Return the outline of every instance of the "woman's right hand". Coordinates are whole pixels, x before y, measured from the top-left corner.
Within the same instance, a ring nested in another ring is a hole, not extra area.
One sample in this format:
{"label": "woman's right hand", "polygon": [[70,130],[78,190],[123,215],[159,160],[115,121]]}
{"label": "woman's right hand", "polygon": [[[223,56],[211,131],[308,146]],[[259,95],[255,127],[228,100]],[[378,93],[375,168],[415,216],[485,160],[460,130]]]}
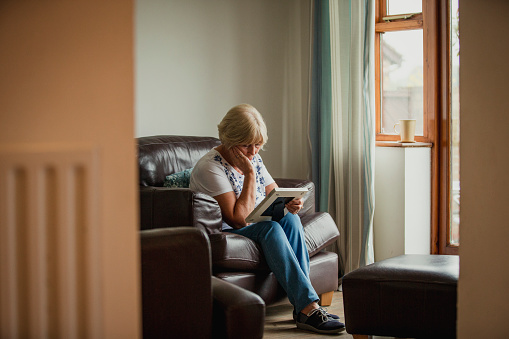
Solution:
{"label": "woman's right hand", "polygon": [[235,146],[229,150],[231,159],[232,159],[232,164],[235,168],[236,167],[242,171],[244,175],[254,172],[254,169],[252,164],[248,157],[243,154],[238,147],[239,146]]}

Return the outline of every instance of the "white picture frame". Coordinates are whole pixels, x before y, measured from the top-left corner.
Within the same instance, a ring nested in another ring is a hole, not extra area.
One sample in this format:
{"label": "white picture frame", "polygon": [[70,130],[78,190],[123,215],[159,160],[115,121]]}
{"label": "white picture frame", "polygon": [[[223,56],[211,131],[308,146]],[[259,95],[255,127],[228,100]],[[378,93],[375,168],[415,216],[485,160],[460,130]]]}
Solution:
{"label": "white picture frame", "polygon": [[[284,188],[276,187],[269,193],[261,203],[256,206],[254,210],[250,213],[246,219],[245,219],[247,223],[254,223],[263,221],[272,220],[272,216],[273,204],[280,202],[283,200],[284,204],[296,198],[300,198],[304,197],[308,190],[307,188]],[[284,215],[288,214],[288,210],[284,208]]]}

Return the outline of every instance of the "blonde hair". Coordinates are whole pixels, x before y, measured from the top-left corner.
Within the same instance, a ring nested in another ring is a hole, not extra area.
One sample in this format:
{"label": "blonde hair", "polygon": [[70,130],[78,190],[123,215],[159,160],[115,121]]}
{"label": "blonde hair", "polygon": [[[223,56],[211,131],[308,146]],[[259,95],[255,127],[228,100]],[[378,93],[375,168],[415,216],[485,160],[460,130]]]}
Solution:
{"label": "blonde hair", "polygon": [[260,113],[252,106],[248,104],[241,104],[231,108],[222,119],[218,126],[219,138],[224,146],[228,149],[238,145],[260,144],[262,146],[267,142],[268,138],[266,125]]}

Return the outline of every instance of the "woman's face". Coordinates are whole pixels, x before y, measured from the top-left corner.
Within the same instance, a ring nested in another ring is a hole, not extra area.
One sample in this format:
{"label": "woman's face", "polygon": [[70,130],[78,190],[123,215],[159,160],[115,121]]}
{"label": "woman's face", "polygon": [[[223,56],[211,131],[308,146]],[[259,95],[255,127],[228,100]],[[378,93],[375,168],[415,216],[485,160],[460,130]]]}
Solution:
{"label": "woman's face", "polygon": [[249,160],[252,160],[254,157],[259,151],[261,147],[261,144],[250,144],[248,145],[238,145],[237,147],[245,156],[249,158]]}

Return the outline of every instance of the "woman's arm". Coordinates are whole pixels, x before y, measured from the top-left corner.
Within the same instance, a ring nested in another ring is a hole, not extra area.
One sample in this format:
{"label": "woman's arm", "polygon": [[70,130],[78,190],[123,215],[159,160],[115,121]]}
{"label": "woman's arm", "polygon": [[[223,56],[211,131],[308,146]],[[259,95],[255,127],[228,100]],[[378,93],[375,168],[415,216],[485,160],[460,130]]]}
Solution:
{"label": "woman's arm", "polygon": [[265,190],[266,196],[275,188],[279,187],[278,186],[276,182],[273,182],[273,183],[266,186],[265,185]]}
{"label": "woman's arm", "polygon": [[256,184],[255,186],[256,175],[253,167],[249,159],[236,148],[235,147],[229,150],[232,159],[231,164],[241,170],[244,175],[244,181],[241,193],[238,199],[233,191],[228,192],[214,197],[218,202],[221,209],[222,215],[226,223],[235,228],[241,228],[247,225],[245,219],[254,209],[256,201]]}
{"label": "woman's arm", "polygon": [[245,184],[249,181],[245,178],[242,192],[238,199],[233,191],[228,192],[214,197],[217,201],[220,207],[223,219],[228,225],[238,229],[247,225],[245,219],[253,210],[255,206],[255,198],[254,183],[252,186],[253,188],[251,193],[249,188],[249,184]]}

